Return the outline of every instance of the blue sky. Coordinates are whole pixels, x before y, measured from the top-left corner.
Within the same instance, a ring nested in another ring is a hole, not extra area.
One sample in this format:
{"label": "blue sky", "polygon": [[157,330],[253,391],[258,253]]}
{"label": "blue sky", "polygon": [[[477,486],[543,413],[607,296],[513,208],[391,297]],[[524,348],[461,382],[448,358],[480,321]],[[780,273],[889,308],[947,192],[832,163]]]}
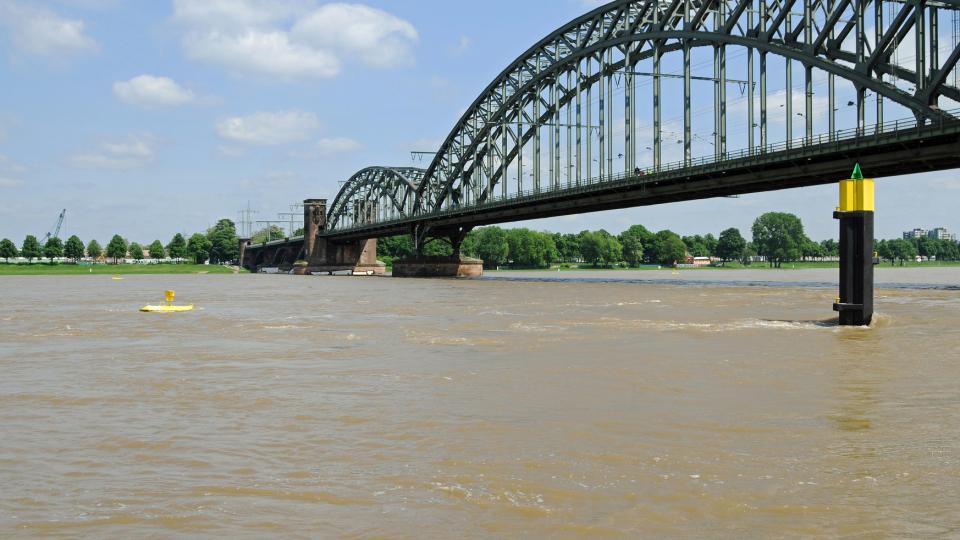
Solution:
{"label": "blue sky", "polygon": [[[599,2],[584,0],[488,0],[478,3],[420,0],[369,1],[363,4],[338,4],[307,0],[47,0],[0,0],[0,236],[20,242],[26,234],[42,235],[66,207],[65,233],[106,241],[114,232],[141,243],[205,229],[220,217],[236,218],[249,199],[260,219],[270,219],[303,198],[334,198],[340,181],[371,164],[415,165],[410,150],[433,150],[480,91],[517,56],[540,38]],[[604,228],[616,233],[637,222],[655,230],[669,228],[684,234],[719,231],[733,225],[746,232],[756,216],[772,209],[801,215],[811,238],[836,237],[836,223],[830,218],[838,196],[831,186],[542,220],[522,225],[566,232]],[[960,228],[954,209],[960,190],[960,173],[950,172],[884,179],[878,185],[878,235],[890,238],[914,226]]]}

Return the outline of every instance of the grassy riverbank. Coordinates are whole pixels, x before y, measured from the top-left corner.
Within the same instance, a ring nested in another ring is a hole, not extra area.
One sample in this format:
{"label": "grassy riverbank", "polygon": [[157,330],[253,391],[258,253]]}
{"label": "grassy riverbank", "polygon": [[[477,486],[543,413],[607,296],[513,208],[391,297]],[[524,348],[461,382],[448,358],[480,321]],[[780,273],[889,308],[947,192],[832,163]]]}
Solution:
{"label": "grassy riverbank", "polygon": [[235,272],[232,268],[218,265],[173,264],[119,264],[115,265],[107,264],[86,265],[64,264],[20,264],[22,265],[0,263],[0,276],[11,275],[105,275],[190,274],[204,273],[217,274],[227,274]]}

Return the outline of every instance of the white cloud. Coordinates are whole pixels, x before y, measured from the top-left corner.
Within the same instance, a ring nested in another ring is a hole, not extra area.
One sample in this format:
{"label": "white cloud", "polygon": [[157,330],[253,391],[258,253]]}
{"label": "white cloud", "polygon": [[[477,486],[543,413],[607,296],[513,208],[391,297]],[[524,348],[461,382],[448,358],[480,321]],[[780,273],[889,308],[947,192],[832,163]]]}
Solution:
{"label": "white cloud", "polygon": [[412,45],[420,38],[415,28],[408,22],[384,11],[359,4],[334,3],[325,5],[297,21],[291,32],[292,38],[323,50],[334,50],[342,52],[346,56],[356,55],[365,63],[374,67],[394,67],[413,63]]}
{"label": "white cloud", "polygon": [[291,43],[287,34],[281,31],[262,31],[249,29],[241,33],[232,33],[216,30],[188,35],[184,40],[184,47],[191,58],[208,63],[220,65],[237,72],[250,72],[260,75],[280,76],[285,78],[306,77],[331,78],[340,72],[340,61],[329,52]]}
{"label": "white cloud", "polygon": [[127,81],[119,81],[113,84],[113,91],[116,97],[125,103],[145,107],[173,107],[192,102],[195,98],[193,92],[180,86],[170,78],[144,74],[133,78]]}
{"label": "white cloud", "polygon": [[286,112],[260,112],[244,117],[231,117],[223,120],[217,124],[217,132],[223,138],[247,144],[260,145],[280,145],[305,140],[321,126],[314,114],[300,111],[288,111]]}
{"label": "white cloud", "polygon": [[76,154],[68,159],[69,164],[75,167],[82,168],[121,170],[138,168],[146,165],[153,161],[155,154],[153,137],[144,135],[145,136],[132,136],[116,142],[103,142],[96,151]]}
{"label": "white cloud", "polygon": [[413,46],[418,39],[417,31],[410,23],[384,11],[359,4],[332,3],[317,7],[309,0],[268,1],[264,0],[174,0],[174,20],[184,26],[183,47],[189,57],[199,61],[222,66],[237,74],[251,74],[289,80],[299,78],[332,78],[339,74],[342,66],[358,61],[370,66],[381,68],[408,65],[413,62]]}
{"label": "white cloud", "polygon": [[282,22],[307,9],[307,4],[302,1],[276,0],[173,0],[173,16],[175,20],[187,25],[211,28],[215,27],[228,28],[262,27]]}
{"label": "white cloud", "polygon": [[85,33],[85,24],[82,20],[68,19],[60,16],[54,12],[33,6],[26,6],[12,0],[0,0],[0,27],[5,27],[14,45],[31,54],[52,56],[97,49],[97,43]]}

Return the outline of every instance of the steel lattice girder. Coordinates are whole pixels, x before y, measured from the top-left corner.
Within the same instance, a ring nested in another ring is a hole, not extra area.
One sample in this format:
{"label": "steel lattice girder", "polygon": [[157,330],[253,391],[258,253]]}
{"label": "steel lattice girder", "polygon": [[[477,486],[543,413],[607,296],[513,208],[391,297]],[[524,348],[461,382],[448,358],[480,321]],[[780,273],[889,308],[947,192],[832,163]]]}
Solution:
{"label": "steel lattice girder", "polygon": [[[685,68],[685,99],[689,100],[690,49],[707,46],[715,48],[714,72],[722,92],[715,99],[716,147],[725,149],[725,51],[727,45],[750,49],[750,82],[753,78],[753,51],[760,53],[761,100],[766,86],[766,54],[801,63],[807,69],[807,113],[811,110],[810,72],[815,68],[830,75],[832,100],[834,76],[852,84],[857,90],[858,128],[863,127],[866,91],[909,109],[921,122],[954,119],[936,105],[940,95],[960,102],[960,91],[946,81],[960,59],[959,45],[940,63],[936,23],[938,10],[960,10],[960,0],[939,1],[909,0],[705,0],[634,1],[618,0],[585,14],[538,42],[510,65],[480,95],[456,124],[425,171],[417,170],[416,191],[411,214],[403,211],[410,202],[405,192],[399,205],[389,168],[364,169],[343,187],[330,211],[329,225],[334,229],[350,209],[346,202],[363,193],[362,201],[384,198],[411,218],[470,203],[489,200],[499,184],[505,197],[507,165],[518,160],[517,183],[522,183],[523,147],[534,140],[534,184],[540,188],[541,127],[552,124],[550,174],[553,182],[559,179],[560,108],[567,106],[569,127],[573,100],[577,103],[578,182],[580,175],[580,97],[600,84],[600,132],[604,123],[603,81],[607,81],[607,139],[612,138],[610,78],[623,73],[631,84],[635,64],[653,57],[656,66],[663,54],[683,52]],[[892,60],[912,30],[915,35],[916,69],[909,69]],[[605,158],[601,132],[598,165],[601,177],[612,172],[612,147],[608,144]],[[656,161],[659,165],[661,95],[655,95]],[[686,159],[690,159],[691,135],[687,100],[684,139]],[[883,79],[887,75],[914,83],[909,91]],[[876,36],[868,36],[866,16],[874,15]],[[761,140],[766,141],[766,112],[761,113]],[[931,27],[929,61],[924,28]],[[883,23],[883,9],[888,8],[893,17]],[[626,171],[635,162],[627,149]],[[589,172],[591,147],[588,141],[586,151]],[[878,104],[878,122],[882,122],[882,110]],[[831,130],[837,128],[831,111]],[[372,185],[382,179],[388,186]],[[808,113],[807,134],[812,129]],[[587,129],[593,129],[588,113]]]}
{"label": "steel lattice girder", "polygon": [[418,185],[422,180],[425,170],[411,167],[382,167],[378,166],[365,168],[352,176],[343,186],[328,211],[327,228],[336,229],[355,207],[369,208],[371,203],[378,206],[385,201],[400,214],[405,216],[412,207]]}

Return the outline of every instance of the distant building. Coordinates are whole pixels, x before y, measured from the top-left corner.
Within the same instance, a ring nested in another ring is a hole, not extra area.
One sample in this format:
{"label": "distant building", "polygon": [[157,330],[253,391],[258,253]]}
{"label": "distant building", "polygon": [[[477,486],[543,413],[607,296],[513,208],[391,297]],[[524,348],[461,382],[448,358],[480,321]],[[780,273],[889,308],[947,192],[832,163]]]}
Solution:
{"label": "distant building", "polygon": [[956,241],[957,238],[955,233],[950,233],[947,228],[942,227],[938,227],[933,229],[928,232],[928,237],[940,240]]}
{"label": "distant building", "polygon": [[903,239],[909,240],[924,237],[928,235],[928,231],[924,229],[920,228],[916,228],[911,231],[907,231],[903,232]]}

